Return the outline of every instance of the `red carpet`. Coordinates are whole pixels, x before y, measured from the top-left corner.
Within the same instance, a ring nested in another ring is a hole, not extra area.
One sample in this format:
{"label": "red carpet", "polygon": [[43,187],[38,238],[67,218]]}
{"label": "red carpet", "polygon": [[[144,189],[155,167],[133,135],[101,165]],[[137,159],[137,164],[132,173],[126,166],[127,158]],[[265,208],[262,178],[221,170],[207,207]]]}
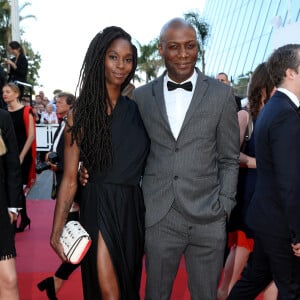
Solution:
{"label": "red carpet", "polygon": [[[55,201],[51,200],[27,200],[27,206],[28,214],[31,219],[31,227],[29,231],[27,227],[23,233],[17,233],[16,236],[17,260],[16,259],[18,275],[20,296],[21,300],[47,300],[45,292],[41,292],[37,289],[36,284],[45,277],[52,276],[54,272],[60,264],[60,260],[56,255],[50,246],[49,241],[50,232],[52,224],[52,220]],[[71,276],[57,295],[60,300],[83,300],[81,284],[81,275],[79,267]],[[172,300],[189,300],[190,296],[186,284],[186,274],[184,264],[182,262],[177,276],[173,293]],[[143,271],[141,289],[141,296],[144,297],[145,281],[146,275]]]}
{"label": "red carpet", "polygon": [[[41,292],[37,289],[36,284],[45,277],[52,276],[54,272],[60,264],[60,260],[56,255],[50,246],[49,241],[50,232],[52,224],[52,220],[55,201],[51,200],[27,200],[27,206],[28,214],[31,219],[31,227],[29,231],[27,227],[23,233],[17,233],[16,236],[17,260],[16,259],[18,273],[20,297],[21,300],[47,300],[46,292]],[[81,284],[81,275],[79,267],[71,276],[57,295],[59,300],[83,300]],[[185,270],[184,262],[182,260],[175,282],[171,300],[190,300],[190,295],[187,286],[187,276]],[[143,270],[141,289],[141,297],[144,298],[145,280],[146,276]]]}

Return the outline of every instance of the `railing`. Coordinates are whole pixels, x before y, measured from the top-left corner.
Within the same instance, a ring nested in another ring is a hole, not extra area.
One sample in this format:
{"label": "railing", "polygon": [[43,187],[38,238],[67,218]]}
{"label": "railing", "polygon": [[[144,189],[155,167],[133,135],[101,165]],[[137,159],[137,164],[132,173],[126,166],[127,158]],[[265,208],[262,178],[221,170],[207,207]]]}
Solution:
{"label": "railing", "polygon": [[56,130],[59,125],[57,124],[36,124],[36,151],[49,151],[52,145],[53,141],[54,134]]}

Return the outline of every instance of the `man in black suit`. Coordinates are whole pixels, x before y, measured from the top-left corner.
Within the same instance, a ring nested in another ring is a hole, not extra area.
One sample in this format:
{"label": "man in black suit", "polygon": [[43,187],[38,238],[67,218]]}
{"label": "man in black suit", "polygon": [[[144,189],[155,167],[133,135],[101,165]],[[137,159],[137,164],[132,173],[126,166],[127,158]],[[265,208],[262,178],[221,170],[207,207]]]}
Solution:
{"label": "man in black suit", "polygon": [[260,113],[256,123],[255,132],[255,139],[257,170],[257,180],[255,192],[251,203],[249,207],[246,220],[249,226],[254,230],[255,236],[252,260],[241,279],[232,290],[228,299],[254,299],[273,279],[279,291],[279,299],[290,300],[300,299],[300,178],[299,174],[300,168],[300,119],[299,110],[300,88],[300,44],[289,44],[275,50],[268,60],[267,65],[269,72],[277,90]]}

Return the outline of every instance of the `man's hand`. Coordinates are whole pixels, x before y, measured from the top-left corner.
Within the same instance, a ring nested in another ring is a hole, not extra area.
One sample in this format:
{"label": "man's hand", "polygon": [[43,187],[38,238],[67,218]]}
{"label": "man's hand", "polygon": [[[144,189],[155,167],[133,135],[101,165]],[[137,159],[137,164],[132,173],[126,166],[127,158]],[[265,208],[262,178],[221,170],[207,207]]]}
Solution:
{"label": "man's hand", "polygon": [[292,244],[292,248],[295,256],[296,256],[300,257],[300,243],[296,243],[298,244]]}
{"label": "man's hand", "polygon": [[14,212],[9,211],[10,222],[11,224],[16,221],[17,221],[18,215],[17,213],[12,213]]}
{"label": "man's hand", "polygon": [[87,169],[82,165],[84,164],[80,164],[79,173],[79,180],[81,185],[84,186],[88,183],[88,181],[89,175]]}
{"label": "man's hand", "polygon": [[50,168],[53,172],[57,172],[58,171],[58,167],[57,164],[55,164],[51,163],[48,157],[49,153],[50,153],[52,152],[48,152],[45,157],[45,160],[50,167]]}

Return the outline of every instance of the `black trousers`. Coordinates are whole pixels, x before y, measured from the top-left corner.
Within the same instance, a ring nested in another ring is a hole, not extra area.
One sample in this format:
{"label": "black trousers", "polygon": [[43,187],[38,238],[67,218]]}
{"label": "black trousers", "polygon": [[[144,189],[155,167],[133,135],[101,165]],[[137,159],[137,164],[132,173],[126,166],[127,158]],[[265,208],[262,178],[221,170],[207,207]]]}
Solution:
{"label": "black trousers", "polygon": [[267,287],[272,280],[274,280],[279,292],[278,299],[283,300],[300,300],[300,258],[295,256],[292,251],[290,239],[286,239],[267,235],[259,233],[255,233],[254,243],[254,247],[251,259],[243,273],[241,278],[232,289],[227,299],[232,300],[253,300]]}

